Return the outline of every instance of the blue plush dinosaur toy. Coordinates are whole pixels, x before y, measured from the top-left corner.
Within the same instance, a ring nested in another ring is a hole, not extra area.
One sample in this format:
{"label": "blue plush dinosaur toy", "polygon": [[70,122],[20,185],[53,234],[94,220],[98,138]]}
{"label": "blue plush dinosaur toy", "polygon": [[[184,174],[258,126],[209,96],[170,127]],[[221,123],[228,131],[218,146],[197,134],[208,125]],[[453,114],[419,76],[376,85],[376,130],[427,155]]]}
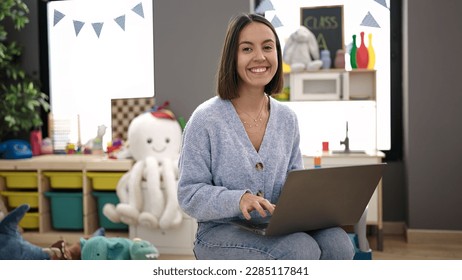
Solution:
{"label": "blue plush dinosaur toy", "polygon": [[43,250],[43,248],[34,245],[23,239],[23,238],[18,230],[18,224],[30,207],[29,205],[23,204],[13,210],[0,221],[0,260],[50,260],[50,255]]}

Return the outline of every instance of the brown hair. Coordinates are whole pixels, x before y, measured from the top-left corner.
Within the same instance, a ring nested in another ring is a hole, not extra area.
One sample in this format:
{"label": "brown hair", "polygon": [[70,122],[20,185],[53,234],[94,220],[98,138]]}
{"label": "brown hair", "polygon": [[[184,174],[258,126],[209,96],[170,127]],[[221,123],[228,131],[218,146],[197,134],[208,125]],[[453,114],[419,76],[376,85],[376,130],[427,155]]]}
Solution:
{"label": "brown hair", "polygon": [[232,99],[239,96],[238,91],[237,55],[238,43],[240,33],[244,27],[253,22],[257,22],[267,25],[272,31],[276,39],[276,43],[278,62],[278,68],[273,78],[265,87],[265,92],[269,95],[280,92],[283,86],[282,57],[282,52],[280,42],[275,30],[271,23],[265,18],[256,14],[245,14],[245,13],[236,16],[230,20],[228,27],[223,47],[221,59],[218,72],[218,95],[223,99]]}

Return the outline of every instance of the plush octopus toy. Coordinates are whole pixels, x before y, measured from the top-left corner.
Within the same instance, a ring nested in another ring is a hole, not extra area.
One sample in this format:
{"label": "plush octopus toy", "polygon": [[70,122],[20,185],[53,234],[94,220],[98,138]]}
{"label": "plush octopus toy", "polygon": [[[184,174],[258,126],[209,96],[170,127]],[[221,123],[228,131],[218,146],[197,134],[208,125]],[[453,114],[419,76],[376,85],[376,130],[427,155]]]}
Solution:
{"label": "plush octopus toy", "polygon": [[103,208],[103,214],[114,223],[122,222],[129,225],[140,225],[155,229],[166,229],[175,227],[181,224],[183,217],[177,198],[178,162],[181,147],[182,131],[181,127],[171,111],[163,108],[167,103],[160,107],[156,111],[143,113],[132,120],[128,129],[128,147],[127,152],[128,156],[134,159],[135,163],[131,169],[121,177],[116,188],[116,192],[120,202],[116,205],[106,204]]}

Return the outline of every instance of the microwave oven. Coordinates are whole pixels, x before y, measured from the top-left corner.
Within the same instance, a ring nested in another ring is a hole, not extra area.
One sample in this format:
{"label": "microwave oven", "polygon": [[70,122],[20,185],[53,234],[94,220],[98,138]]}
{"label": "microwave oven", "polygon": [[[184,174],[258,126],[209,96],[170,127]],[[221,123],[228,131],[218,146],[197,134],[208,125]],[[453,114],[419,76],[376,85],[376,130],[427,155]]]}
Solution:
{"label": "microwave oven", "polygon": [[290,73],[290,101],[326,100],[349,100],[348,85],[348,73],[343,71],[341,72],[300,72]]}

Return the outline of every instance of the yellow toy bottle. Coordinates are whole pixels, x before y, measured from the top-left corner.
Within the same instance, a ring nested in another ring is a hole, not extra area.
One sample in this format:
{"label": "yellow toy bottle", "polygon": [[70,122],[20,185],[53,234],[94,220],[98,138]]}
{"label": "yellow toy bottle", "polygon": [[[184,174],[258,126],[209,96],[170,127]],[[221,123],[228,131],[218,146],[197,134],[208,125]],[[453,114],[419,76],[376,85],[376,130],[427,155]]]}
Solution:
{"label": "yellow toy bottle", "polygon": [[367,69],[374,69],[375,65],[375,51],[372,44],[372,35],[370,32],[368,35],[368,49],[367,47],[369,59],[367,67]]}

